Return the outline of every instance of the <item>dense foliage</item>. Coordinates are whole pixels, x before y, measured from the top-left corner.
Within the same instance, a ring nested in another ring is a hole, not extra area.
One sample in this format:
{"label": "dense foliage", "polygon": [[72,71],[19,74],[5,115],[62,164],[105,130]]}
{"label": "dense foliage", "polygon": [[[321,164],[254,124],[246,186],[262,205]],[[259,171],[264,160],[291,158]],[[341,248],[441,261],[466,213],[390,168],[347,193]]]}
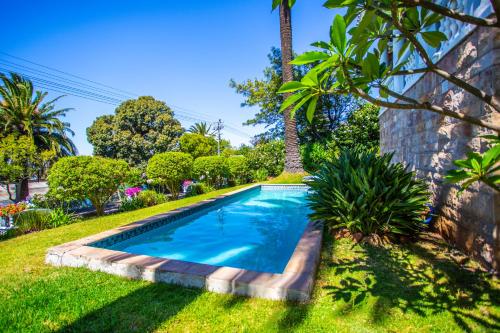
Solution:
{"label": "dense foliage", "polygon": [[[261,79],[250,79],[240,83],[231,80],[230,85],[237,93],[242,95],[245,99],[241,106],[253,107],[257,106],[259,110],[252,119],[248,120],[244,125],[256,125],[261,124],[266,126],[266,132],[257,136],[258,139],[270,140],[283,139],[284,135],[284,124],[283,113],[279,111],[283,101],[283,96],[277,93],[282,83],[281,51],[277,48],[272,48],[268,58],[271,66],[264,68],[264,77]],[[312,123],[309,124],[304,113],[300,112],[296,115],[297,129],[301,145],[312,140],[317,141],[329,137],[331,132],[357,107],[356,101],[351,96],[333,95],[330,96],[325,96],[317,106],[318,112],[314,118]],[[299,65],[294,67],[294,78],[301,79],[310,67]]]}
{"label": "dense foliage", "polygon": [[188,153],[195,159],[199,157],[212,155],[216,154],[217,150],[217,141],[213,137],[209,136],[205,136],[200,134],[194,133],[185,133],[180,137],[179,142],[180,150],[183,152]]}
{"label": "dense foliage", "polygon": [[35,90],[31,81],[15,73],[11,73],[10,77],[0,72],[0,136],[7,136],[11,134],[18,136],[26,136],[33,140],[36,147],[41,151],[54,151],[57,156],[67,156],[76,154],[76,148],[67,134],[73,135],[69,123],[63,122],[60,118],[64,117],[70,109],[63,109],[55,110],[55,103],[60,97],[44,103],[44,101],[48,93]]}
{"label": "dense foliage", "polygon": [[395,234],[413,236],[423,229],[422,214],[426,211],[429,195],[425,182],[415,179],[413,173],[407,171],[405,167],[399,163],[391,164],[392,154],[386,154],[382,156],[360,149],[344,150],[338,158],[324,164],[314,177],[310,184],[314,191],[309,198],[312,211],[311,218],[324,221],[327,226],[333,229],[346,228],[353,232],[360,232],[366,235],[374,233],[380,235]]}
{"label": "dense foliage", "polygon": [[167,152],[154,155],[149,161],[146,170],[148,178],[152,179],[156,183],[167,187],[168,190],[174,199],[178,197],[182,181],[191,177],[193,165],[193,159],[190,154],[179,152]]}
{"label": "dense foliage", "polygon": [[193,171],[195,177],[200,180],[207,183],[207,184],[216,188],[220,188],[224,185],[224,181],[229,175],[229,170],[226,157],[220,156],[208,156],[206,157],[201,157],[197,158],[194,162]]}
{"label": "dense foliage", "polygon": [[97,215],[103,215],[105,205],[121,184],[126,180],[129,168],[125,161],[100,157],[82,156],[66,157],[56,162],[49,171],[48,181],[50,194],[61,200],[80,200],[89,199],[96,210]]}
{"label": "dense foliage", "polygon": [[266,170],[269,176],[278,176],[282,172],[284,168],[285,152],[284,142],[280,140],[277,140],[259,144],[258,144],[252,149],[248,151],[246,156],[248,160],[249,169],[254,170],[262,169]]}
{"label": "dense foliage", "polygon": [[312,141],[302,145],[302,156],[305,169],[310,172],[318,170],[325,161],[329,161],[338,156],[339,152],[346,149],[352,149],[356,147],[367,150],[378,149],[379,145],[379,125],[378,120],[379,108],[368,103],[363,105],[348,115],[347,119],[336,127],[329,137],[321,141]]}
{"label": "dense foliage", "polygon": [[230,180],[237,185],[244,184],[248,182],[251,176],[247,157],[240,155],[234,155],[236,156],[231,156],[227,158],[227,163],[229,170]]}
{"label": "dense foliage", "polygon": [[174,113],[164,102],[156,100],[149,96],[142,96],[135,100],[128,100],[124,102],[115,110],[115,114],[98,117],[87,130],[88,141],[93,145],[95,155],[126,160],[131,166],[145,166],[147,162],[154,154],[172,150],[178,145],[178,139],[183,131],[181,125],[178,120],[174,118]]}
{"label": "dense foliage", "polygon": [[0,183],[5,188],[9,195],[9,199],[13,200],[14,198],[8,185],[14,183],[19,183],[24,180],[27,180],[35,174],[40,164],[40,157],[37,153],[37,149],[31,138],[24,136],[17,137],[13,135],[10,135],[5,138],[0,138]]}

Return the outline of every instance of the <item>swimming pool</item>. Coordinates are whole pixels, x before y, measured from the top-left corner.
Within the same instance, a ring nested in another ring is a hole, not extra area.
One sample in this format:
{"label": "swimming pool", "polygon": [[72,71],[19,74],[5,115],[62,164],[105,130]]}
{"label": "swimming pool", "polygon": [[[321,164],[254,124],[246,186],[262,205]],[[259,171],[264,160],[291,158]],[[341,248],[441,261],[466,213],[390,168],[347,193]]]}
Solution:
{"label": "swimming pool", "polygon": [[310,296],[319,259],[322,235],[322,226],[308,220],[309,209],[306,202],[308,188],[303,185],[252,185],[246,188],[148,218],[92,236],[50,248],[46,256],[46,262],[58,266],[84,267],[131,278],[205,288],[210,291],[285,300],[307,300]]}
{"label": "swimming pool", "polygon": [[242,193],[235,197],[158,228],[107,247],[109,249],[131,253],[219,266],[226,266],[263,272],[282,273],[286,266],[307,224],[309,210],[306,203],[307,188],[294,187],[296,188],[266,189],[258,188]]}

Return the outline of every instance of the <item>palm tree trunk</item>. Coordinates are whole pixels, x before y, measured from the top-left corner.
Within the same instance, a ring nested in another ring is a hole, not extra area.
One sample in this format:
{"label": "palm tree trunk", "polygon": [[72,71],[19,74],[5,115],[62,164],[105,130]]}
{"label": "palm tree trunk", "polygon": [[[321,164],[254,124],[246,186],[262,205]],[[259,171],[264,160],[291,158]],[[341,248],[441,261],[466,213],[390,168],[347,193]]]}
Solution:
{"label": "palm tree trunk", "polygon": [[[283,83],[289,82],[293,80],[293,69],[290,63],[292,60],[292,39],[291,16],[291,12],[288,1],[283,1],[279,7],[280,13],[280,32],[281,44],[282,66],[282,77]],[[290,117],[291,107],[284,111],[285,133],[285,171],[293,173],[303,172],[303,168],[300,155],[296,124],[295,118]],[[284,94],[284,99],[285,99],[291,94]]]}

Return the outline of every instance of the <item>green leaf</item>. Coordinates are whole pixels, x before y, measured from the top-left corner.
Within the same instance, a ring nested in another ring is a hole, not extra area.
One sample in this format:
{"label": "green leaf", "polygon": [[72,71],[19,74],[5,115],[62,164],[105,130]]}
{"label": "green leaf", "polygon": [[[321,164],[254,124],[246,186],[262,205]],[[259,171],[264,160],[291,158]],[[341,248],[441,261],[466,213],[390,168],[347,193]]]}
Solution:
{"label": "green leaf", "polygon": [[318,41],[313,43],[310,45],[318,48],[321,48],[327,50],[332,50],[331,45],[323,41]]}
{"label": "green leaf", "polygon": [[302,100],[295,105],[291,111],[290,114],[290,115],[293,119],[295,116],[296,111],[302,107],[308,100],[312,98],[313,95],[309,94],[310,95],[305,96]]}
{"label": "green leaf", "polygon": [[322,5],[325,7],[330,9],[335,8],[343,7],[348,6],[356,2],[356,0],[328,0]]}
{"label": "green leaf", "polygon": [[387,90],[381,89],[379,89],[379,93],[382,98],[387,99],[389,96],[386,91]]}
{"label": "green leaf", "polygon": [[492,164],[497,163],[500,159],[500,145],[496,145],[487,151],[486,151],[483,157],[482,163],[481,163],[483,168],[489,168],[491,163]]}
{"label": "green leaf", "polygon": [[317,86],[319,83],[317,71],[313,69],[312,69],[301,79],[301,83],[306,86],[311,87]]}
{"label": "green leaf", "polygon": [[312,123],[315,111],[316,111],[316,107],[319,97],[320,96],[315,96],[311,101],[307,109],[306,116],[309,123]]}
{"label": "green leaf", "polygon": [[472,166],[474,171],[479,174],[480,172],[481,174],[481,166],[478,161],[479,160],[473,159],[471,160],[471,164]]}
{"label": "green leaf", "polygon": [[292,95],[287,98],[282,104],[280,108],[280,112],[283,112],[285,109],[294,104],[298,101],[305,96],[310,94],[311,93],[307,90]]}
{"label": "green leaf", "polygon": [[334,19],[334,21],[331,27],[330,31],[330,35],[332,43],[337,49],[339,53],[344,54],[345,50],[346,42],[346,24],[343,17],[342,16],[337,14]]}
{"label": "green leaf", "polygon": [[447,40],[447,36],[443,33],[439,31],[429,31],[427,32],[421,32],[421,35],[425,42],[432,47],[435,48],[439,47],[440,43],[443,41]]}
{"label": "green leaf", "polygon": [[366,11],[358,25],[352,35],[352,41],[353,43],[357,43],[359,41],[360,37],[362,34],[367,32],[368,27],[372,22],[375,16],[375,11],[369,10],[370,11]]}
{"label": "green leaf", "polygon": [[294,5],[296,1],[297,0],[288,0],[288,4],[291,9]]}
{"label": "green leaf", "polygon": [[363,61],[362,66],[362,73],[366,76],[370,78],[374,77],[378,77],[379,71],[380,66],[378,58],[372,53],[368,53],[368,54]]}
{"label": "green leaf", "polygon": [[305,86],[303,83],[296,81],[292,81],[283,84],[278,91],[278,93],[280,93],[293,92],[303,88],[305,88]]}
{"label": "green leaf", "polygon": [[281,4],[281,0],[273,0],[272,3],[272,10],[274,10]]}
{"label": "green leaf", "polygon": [[301,54],[291,61],[291,64],[298,65],[308,64],[314,62],[329,59],[330,55],[326,53],[318,51],[311,51]]}

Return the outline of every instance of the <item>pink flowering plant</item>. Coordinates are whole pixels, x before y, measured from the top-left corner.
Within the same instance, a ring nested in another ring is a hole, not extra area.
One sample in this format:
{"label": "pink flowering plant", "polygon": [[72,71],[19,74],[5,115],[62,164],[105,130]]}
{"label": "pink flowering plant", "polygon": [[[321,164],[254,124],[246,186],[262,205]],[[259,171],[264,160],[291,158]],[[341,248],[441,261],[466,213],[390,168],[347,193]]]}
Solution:
{"label": "pink flowering plant", "polygon": [[143,190],[139,187],[130,187],[132,188],[128,188],[124,191],[126,196],[130,198],[135,197]]}

